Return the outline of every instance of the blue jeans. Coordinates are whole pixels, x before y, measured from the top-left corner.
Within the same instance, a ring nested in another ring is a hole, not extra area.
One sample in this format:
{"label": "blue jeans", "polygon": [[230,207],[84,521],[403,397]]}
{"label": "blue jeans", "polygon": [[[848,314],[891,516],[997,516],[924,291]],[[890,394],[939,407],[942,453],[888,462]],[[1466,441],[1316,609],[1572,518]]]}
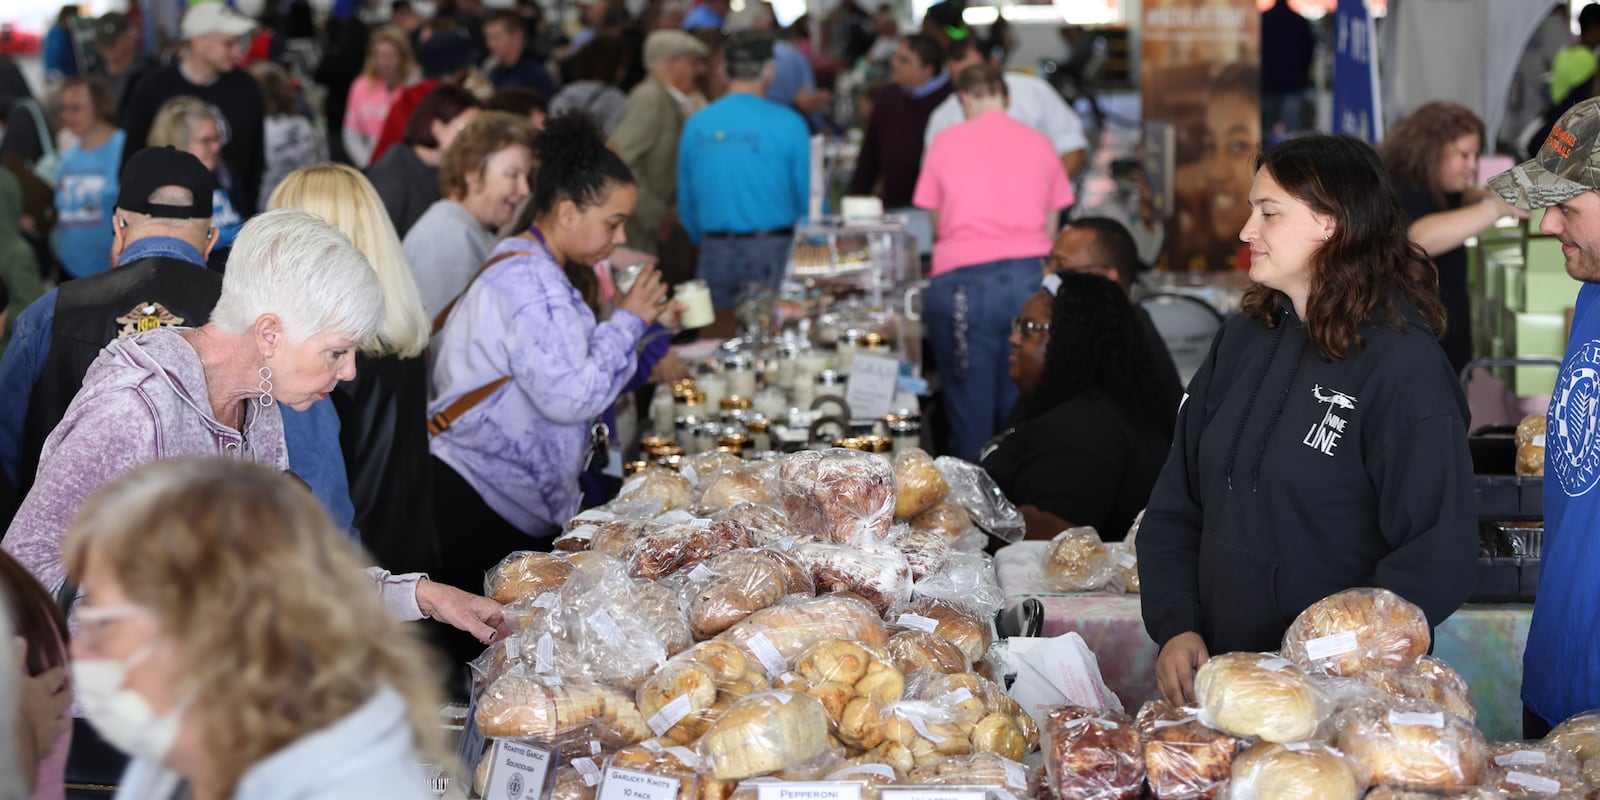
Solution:
{"label": "blue jeans", "polygon": [[769,289],[775,294],[780,289],[785,276],[791,252],[792,238],[789,234],[751,238],[725,238],[703,237],[699,247],[696,275],[708,284],[715,309],[735,308],[754,290]]}
{"label": "blue jeans", "polygon": [[1042,275],[1038,257],[1003,260],[964,267],[933,278],[924,298],[924,316],[943,390],[945,412],[949,425],[948,454],[973,461],[982,447],[1002,428],[1018,396],[1018,390],[1009,378],[1009,320],[1019,314],[1026,299],[1040,287]]}

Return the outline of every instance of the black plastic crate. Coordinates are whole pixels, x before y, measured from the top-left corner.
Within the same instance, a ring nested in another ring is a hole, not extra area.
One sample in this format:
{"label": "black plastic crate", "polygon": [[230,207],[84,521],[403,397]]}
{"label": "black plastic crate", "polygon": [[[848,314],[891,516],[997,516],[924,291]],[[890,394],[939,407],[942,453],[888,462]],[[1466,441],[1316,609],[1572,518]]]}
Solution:
{"label": "black plastic crate", "polygon": [[1522,477],[1511,475],[1488,475],[1478,474],[1474,479],[1477,514],[1481,519],[1543,519],[1543,477]]}
{"label": "black plastic crate", "polygon": [[1477,587],[1468,602],[1481,603],[1503,603],[1507,602],[1532,603],[1536,596],[1540,562],[1538,558],[1506,557],[1480,557],[1479,562]]}

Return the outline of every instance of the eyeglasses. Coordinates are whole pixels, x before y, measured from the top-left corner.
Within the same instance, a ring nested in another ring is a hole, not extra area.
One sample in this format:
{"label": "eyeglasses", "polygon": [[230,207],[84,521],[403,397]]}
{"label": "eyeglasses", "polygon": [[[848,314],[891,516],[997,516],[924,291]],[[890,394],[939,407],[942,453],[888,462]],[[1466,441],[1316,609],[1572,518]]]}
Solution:
{"label": "eyeglasses", "polygon": [[76,638],[88,645],[93,646],[104,640],[116,623],[133,617],[149,616],[150,612],[142,607],[131,604],[114,604],[102,606],[86,606],[80,602],[72,608],[69,615],[74,625]]}
{"label": "eyeglasses", "polygon": [[1102,263],[1096,263],[1081,265],[1070,265],[1053,255],[1040,258],[1041,269],[1047,274],[1058,272],[1092,273],[1103,274],[1111,271],[1110,265]]}
{"label": "eyeglasses", "polygon": [[1050,323],[1042,323],[1014,316],[1010,321],[1011,333],[1024,337],[1029,337],[1036,333],[1049,332],[1051,328]]}

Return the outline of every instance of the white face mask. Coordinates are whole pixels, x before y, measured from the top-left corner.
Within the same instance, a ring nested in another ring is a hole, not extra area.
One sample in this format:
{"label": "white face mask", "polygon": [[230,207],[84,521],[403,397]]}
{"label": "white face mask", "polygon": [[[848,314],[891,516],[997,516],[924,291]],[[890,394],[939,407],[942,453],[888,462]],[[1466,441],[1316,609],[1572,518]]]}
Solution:
{"label": "white face mask", "polygon": [[147,646],[126,663],[112,658],[76,659],[70,665],[74,692],[90,723],[107,742],[128,755],[159,764],[164,762],[178,735],[185,703],[181,703],[166,715],[158,716],[140,694],[124,686],[127,672],[148,657],[152,648]]}

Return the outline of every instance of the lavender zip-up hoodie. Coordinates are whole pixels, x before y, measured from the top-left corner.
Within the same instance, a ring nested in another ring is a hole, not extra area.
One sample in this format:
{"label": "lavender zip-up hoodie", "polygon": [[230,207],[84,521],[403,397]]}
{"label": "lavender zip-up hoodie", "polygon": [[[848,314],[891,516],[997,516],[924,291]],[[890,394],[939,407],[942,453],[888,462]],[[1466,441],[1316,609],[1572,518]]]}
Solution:
{"label": "lavender zip-up hoodie", "polygon": [[[248,404],[242,433],[213,419],[202,366],[195,350],[174,328],[160,328],[109,343],[86,373],[83,385],[43,447],[34,488],[26,497],[0,545],[53,593],[67,577],[60,549],[69,521],[92,492],[141,465],[158,460],[207,455],[230,455],[246,458],[281,472],[289,467],[281,415],[276,405]],[[414,596],[418,575],[394,576],[377,569],[367,571],[381,588],[386,609],[400,620],[421,618]]]}
{"label": "lavender zip-up hoodie", "polygon": [[504,376],[512,379],[430,441],[430,452],[459,473],[497,514],[524,532],[536,536],[549,533],[576,513],[580,496],[578,480],[589,445],[591,424],[615,401],[637,367],[636,347],[647,326],[636,314],[618,309],[600,324],[562,270],[538,242],[516,236],[500,243],[493,253],[523,252],[494,264],[470,285],[437,337],[433,381],[436,397],[427,410],[430,416],[447,408],[463,395]]}

